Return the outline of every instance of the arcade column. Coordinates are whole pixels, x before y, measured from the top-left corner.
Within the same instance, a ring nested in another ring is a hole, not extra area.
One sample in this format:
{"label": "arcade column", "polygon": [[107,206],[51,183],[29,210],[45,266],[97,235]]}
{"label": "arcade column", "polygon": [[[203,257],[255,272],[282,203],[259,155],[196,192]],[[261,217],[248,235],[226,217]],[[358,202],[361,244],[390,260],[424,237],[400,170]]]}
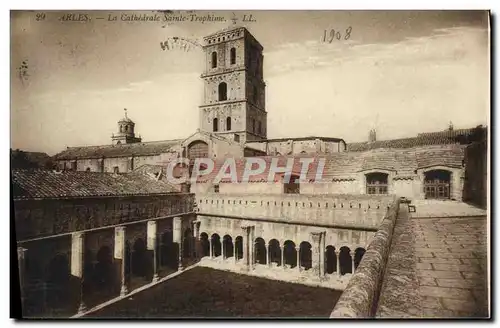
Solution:
{"label": "arcade column", "polygon": [[340,262],[340,251],[336,249],[335,248],[336,265],[337,276],[340,278],[341,277]]}
{"label": "arcade column", "polygon": [[21,310],[25,309],[24,305],[25,303],[25,281],[26,267],[25,263],[26,259],[26,251],[28,250],[22,247],[18,247],[17,250],[18,267],[19,271],[20,294],[21,296]]}
{"label": "arcade column", "polygon": [[355,253],[354,251],[351,251],[349,252],[351,259],[352,266],[351,271],[352,269],[351,273],[354,274],[355,272]]}
{"label": "arcade column", "polygon": [[249,251],[249,246],[248,248],[249,240],[249,235],[250,227],[246,226],[241,226],[242,232],[242,240],[243,254],[242,252],[243,257],[242,258],[244,266],[248,268],[250,260]]}
{"label": "arcade column", "polygon": [[119,265],[119,274],[121,283],[120,292],[121,297],[128,294],[127,280],[126,263],[126,229],[123,225],[115,228],[114,256],[116,260],[120,260]]}
{"label": "arcade column", "polygon": [[76,232],[72,234],[71,249],[71,275],[80,279],[79,288],[79,303],[78,313],[82,313],[86,311],[86,306],[84,300],[83,290],[85,277],[84,276],[84,232]]}
{"label": "arcade column", "polygon": [[183,249],[182,236],[182,217],[174,217],[173,220],[173,242],[178,244],[178,270],[180,271],[184,269],[183,264],[182,254],[183,252],[182,247]]}
{"label": "arcade column", "polygon": [[314,276],[323,277],[324,275],[324,248],[321,246],[325,243],[324,239],[326,234],[323,230],[323,232],[312,232],[311,235],[313,243],[312,248],[312,268]]}
{"label": "arcade column", "polygon": [[157,229],[157,221],[147,221],[147,247],[148,251],[152,252],[152,256],[153,274],[152,282],[156,282],[159,278],[158,271],[159,266],[158,263],[158,252]]}

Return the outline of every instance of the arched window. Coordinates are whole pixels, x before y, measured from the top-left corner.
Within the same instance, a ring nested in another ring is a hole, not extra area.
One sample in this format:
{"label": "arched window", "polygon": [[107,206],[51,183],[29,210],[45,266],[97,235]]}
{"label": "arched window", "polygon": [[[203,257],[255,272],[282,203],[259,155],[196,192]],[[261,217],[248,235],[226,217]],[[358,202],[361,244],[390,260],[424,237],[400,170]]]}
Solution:
{"label": "arched window", "polygon": [[221,82],[218,87],[219,101],[223,101],[227,100],[227,85],[225,82]]}
{"label": "arched window", "polygon": [[388,174],[379,172],[376,172],[372,173],[366,174],[366,182],[367,194],[387,194],[388,192]]}
{"label": "arched window", "polygon": [[255,119],[252,118],[251,120],[252,126],[252,132],[255,132],[256,130],[256,123]]}
{"label": "arched window", "polygon": [[234,47],[230,49],[230,64],[233,65],[236,63],[236,50]]}
{"label": "arched window", "polygon": [[226,130],[229,131],[231,130],[231,117],[227,117],[226,120]]}
{"label": "arched window", "polygon": [[213,120],[213,131],[216,132],[218,131],[218,120],[219,119],[215,118]]}
{"label": "arched window", "polygon": [[450,199],[450,190],[451,172],[444,170],[432,170],[425,173],[424,185],[425,197],[427,199],[431,198],[444,199]]}
{"label": "arched window", "polygon": [[257,128],[258,134],[262,134],[262,126],[260,121],[258,121],[257,124]]}
{"label": "arched window", "polygon": [[253,88],[253,101],[255,105],[258,101],[258,90],[257,86],[254,85]]}
{"label": "arched window", "polygon": [[217,66],[217,54],[214,50],[214,52],[212,52],[211,59],[211,64],[212,68],[216,68]]}

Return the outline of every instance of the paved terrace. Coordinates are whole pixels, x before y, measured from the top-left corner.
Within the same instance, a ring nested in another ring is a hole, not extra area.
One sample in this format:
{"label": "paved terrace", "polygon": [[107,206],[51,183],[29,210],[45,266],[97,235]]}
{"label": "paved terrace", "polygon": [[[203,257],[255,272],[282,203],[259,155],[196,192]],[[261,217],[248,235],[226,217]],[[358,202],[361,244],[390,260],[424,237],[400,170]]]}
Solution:
{"label": "paved terrace", "polygon": [[[434,318],[479,317],[488,317],[488,309],[487,219],[485,211],[463,203],[440,201],[421,201],[416,204],[417,209],[416,213],[406,213],[406,206],[401,206],[400,216],[396,225],[385,280],[385,287],[382,291],[377,316],[382,317],[404,316]],[[403,287],[414,292],[403,292]]]}
{"label": "paved terrace", "polygon": [[[488,236],[486,211],[459,202],[441,201],[421,201],[412,203],[417,206],[416,212],[409,213],[407,204],[400,204],[397,219],[384,220],[380,230],[376,234],[363,259],[332,313],[331,317],[428,318],[485,318],[489,316]],[[382,278],[379,272],[384,272]]]}

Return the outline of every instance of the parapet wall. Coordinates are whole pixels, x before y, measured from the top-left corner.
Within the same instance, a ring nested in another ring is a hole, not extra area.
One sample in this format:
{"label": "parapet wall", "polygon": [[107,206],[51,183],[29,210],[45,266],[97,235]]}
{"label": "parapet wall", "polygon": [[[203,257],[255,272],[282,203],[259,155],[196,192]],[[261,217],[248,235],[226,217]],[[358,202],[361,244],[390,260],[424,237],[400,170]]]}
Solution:
{"label": "parapet wall", "polygon": [[389,209],[379,229],[376,233],[372,241],[369,245],[355,273],[334,308],[330,317],[335,318],[341,317],[348,318],[363,318],[374,317],[383,280],[396,220],[399,212],[400,200],[398,199]]}
{"label": "parapet wall", "polygon": [[260,195],[253,194],[241,195],[207,194],[196,196],[196,203],[200,214],[212,216],[223,216],[270,220],[298,224],[305,224],[368,229],[378,229],[388,208],[395,200],[395,196],[351,195],[304,195],[300,194]]}

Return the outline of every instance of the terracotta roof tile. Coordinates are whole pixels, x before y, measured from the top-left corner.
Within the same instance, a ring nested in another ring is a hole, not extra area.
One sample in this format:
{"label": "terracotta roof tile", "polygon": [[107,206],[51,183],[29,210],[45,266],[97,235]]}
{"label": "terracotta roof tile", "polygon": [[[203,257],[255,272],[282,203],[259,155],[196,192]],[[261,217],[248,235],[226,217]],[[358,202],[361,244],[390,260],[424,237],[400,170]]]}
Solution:
{"label": "terracotta roof tile", "polygon": [[53,157],[58,160],[69,159],[97,158],[108,157],[119,157],[138,156],[157,155],[168,152],[174,146],[181,143],[182,139],[170,140],[151,142],[138,143],[115,145],[89,146],[83,147],[70,147]]}
{"label": "terracotta roof tile", "polygon": [[71,171],[59,172],[44,170],[12,170],[13,199],[54,198],[104,196],[125,196],[155,194],[163,194],[167,193],[178,192],[179,189],[165,181],[155,179],[147,175],[138,173],[113,174],[109,173],[87,172],[75,172]]}

